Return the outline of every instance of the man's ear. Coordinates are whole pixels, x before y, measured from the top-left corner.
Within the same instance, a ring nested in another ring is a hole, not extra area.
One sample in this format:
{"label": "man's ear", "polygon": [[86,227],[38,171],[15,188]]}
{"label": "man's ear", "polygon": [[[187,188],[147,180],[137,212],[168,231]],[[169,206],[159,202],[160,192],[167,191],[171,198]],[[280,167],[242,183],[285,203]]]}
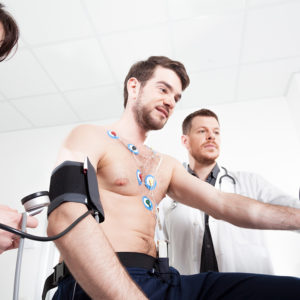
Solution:
{"label": "man's ear", "polygon": [[136,100],[139,93],[140,86],[140,82],[134,77],[132,77],[127,81],[128,99],[131,99]]}
{"label": "man's ear", "polygon": [[184,147],[188,150],[189,148],[189,137],[186,135],[182,135],[181,138],[181,142]]}

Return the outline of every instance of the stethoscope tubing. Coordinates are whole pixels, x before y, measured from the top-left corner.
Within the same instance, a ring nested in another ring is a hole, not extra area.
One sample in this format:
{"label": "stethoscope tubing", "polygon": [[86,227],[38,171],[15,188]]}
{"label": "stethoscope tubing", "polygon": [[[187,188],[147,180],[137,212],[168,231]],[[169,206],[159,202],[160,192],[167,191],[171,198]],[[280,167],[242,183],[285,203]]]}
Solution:
{"label": "stethoscope tubing", "polygon": [[227,177],[230,179],[231,179],[231,180],[235,187],[236,185],[236,180],[232,176],[228,174],[228,172],[226,168],[222,166],[221,168],[224,170],[225,174],[220,177],[219,180],[219,184],[221,188],[222,180]]}

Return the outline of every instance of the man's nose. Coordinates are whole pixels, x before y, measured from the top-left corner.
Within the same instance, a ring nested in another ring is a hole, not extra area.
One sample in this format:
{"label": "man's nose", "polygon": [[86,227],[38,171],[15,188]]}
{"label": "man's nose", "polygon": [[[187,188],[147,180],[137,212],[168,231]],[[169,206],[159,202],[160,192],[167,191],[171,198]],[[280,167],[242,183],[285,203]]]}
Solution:
{"label": "man's nose", "polygon": [[207,139],[210,140],[214,140],[215,138],[215,136],[214,132],[210,132],[210,130],[207,135]]}
{"label": "man's nose", "polygon": [[175,103],[176,103],[174,98],[171,96],[166,96],[164,99],[164,104],[166,105],[171,109],[173,109],[175,105]]}

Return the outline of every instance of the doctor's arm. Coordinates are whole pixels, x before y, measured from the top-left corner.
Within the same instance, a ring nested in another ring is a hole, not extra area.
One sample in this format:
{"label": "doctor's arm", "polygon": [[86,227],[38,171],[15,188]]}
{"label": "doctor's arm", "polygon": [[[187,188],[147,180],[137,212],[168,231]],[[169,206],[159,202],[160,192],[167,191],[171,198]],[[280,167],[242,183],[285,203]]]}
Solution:
{"label": "doctor's arm", "polygon": [[236,194],[221,192],[210,185],[189,174],[180,163],[174,160],[171,179],[168,191],[168,195],[175,200],[204,211],[215,218],[220,219],[241,227],[259,229],[274,229],[291,230],[300,229],[300,210],[295,208],[262,203],[253,199]]}
{"label": "doctor's arm", "polygon": [[[121,265],[101,227],[91,215],[89,215],[75,226],[70,232],[59,239],[55,241],[63,259],[74,277],[89,296],[93,299],[147,299],[131,279],[126,271]],[[87,211],[87,207],[83,204],[71,202],[61,204],[51,213],[48,220],[48,235],[54,235],[59,233],[68,226],[76,219]],[[66,160],[83,162],[83,153],[89,156],[94,167],[98,167],[95,159],[99,154],[91,153],[89,149],[82,148],[85,143],[85,135],[80,134],[80,146],[77,146],[78,140],[76,131],[68,137],[59,153],[58,164]]]}

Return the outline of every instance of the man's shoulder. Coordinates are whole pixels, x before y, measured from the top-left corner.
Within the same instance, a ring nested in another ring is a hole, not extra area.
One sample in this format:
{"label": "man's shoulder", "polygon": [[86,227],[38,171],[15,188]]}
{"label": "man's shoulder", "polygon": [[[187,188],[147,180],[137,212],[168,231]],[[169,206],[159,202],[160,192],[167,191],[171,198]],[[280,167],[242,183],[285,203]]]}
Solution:
{"label": "man's shoulder", "polygon": [[107,140],[105,137],[105,127],[92,124],[81,124],[73,128],[64,141],[59,153],[59,161],[68,160],[76,160],[81,161],[84,157],[88,156],[91,161],[92,161],[96,167],[98,161],[105,151],[106,147]]}
{"label": "man's shoulder", "polygon": [[81,124],[76,126],[72,129],[71,134],[75,135],[79,135],[79,136],[88,134],[89,135],[98,134],[96,135],[101,135],[105,133],[105,128],[106,127],[93,124]]}
{"label": "man's shoulder", "polygon": [[168,167],[172,167],[181,166],[183,165],[175,158],[167,154],[161,153],[158,154],[161,155],[164,161],[168,166]]}
{"label": "man's shoulder", "polygon": [[100,143],[105,142],[106,138],[106,128],[103,126],[101,126],[93,124],[81,124],[79,125],[78,125],[72,129],[68,136],[68,140],[77,140],[81,141],[81,143],[85,142],[86,143]]}
{"label": "man's shoulder", "polygon": [[175,158],[172,156],[171,155],[159,152],[158,152],[164,159],[171,162],[172,163],[179,163],[179,161]]}

